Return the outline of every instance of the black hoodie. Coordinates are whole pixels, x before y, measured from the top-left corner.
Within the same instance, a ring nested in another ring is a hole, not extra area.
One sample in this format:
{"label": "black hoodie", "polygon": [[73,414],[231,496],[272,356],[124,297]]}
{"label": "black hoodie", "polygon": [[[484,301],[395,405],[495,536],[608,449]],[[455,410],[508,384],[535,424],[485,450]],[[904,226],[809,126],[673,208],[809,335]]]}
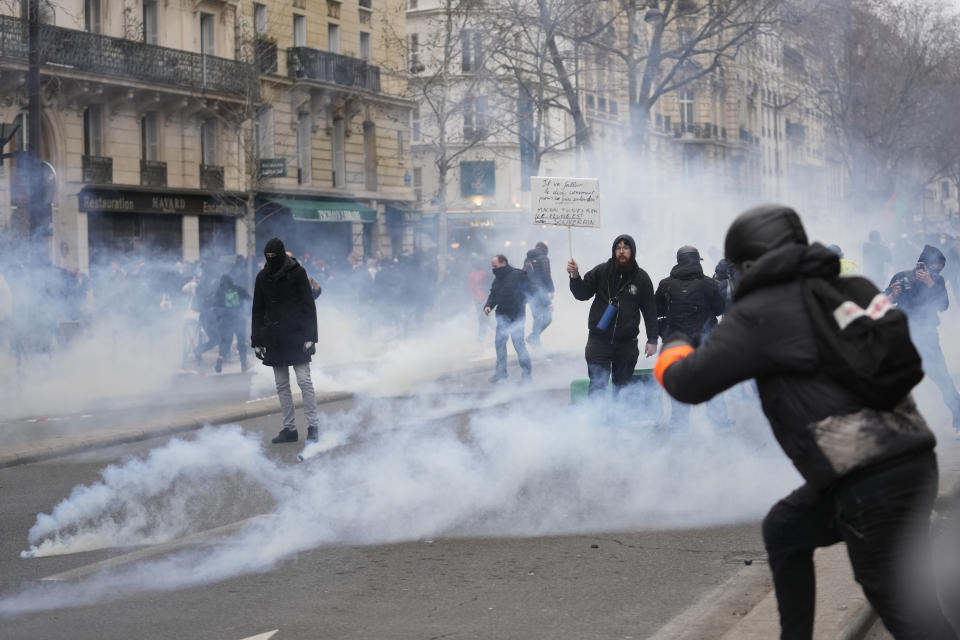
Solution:
{"label": "black hoodie", "polygon": [[735,305],[702,346],[664,371],[663,384],[673,397],[683,402],[700,403],[743,380],[755,379],[764,412],[781,447],[808,482],[823,488],[851,472],[881,463],[906,453],[932,450],[936,440],[909,395],[890,412],[866,408],[863,401],[826,374],[820,364],[817,345],[803,299],[803,278],[832,278],[839,274],[839,257],[822,245],[792,245],[777,248],[761,256],[743,275],[735,292]]}
{"label": "black hoodie", "polygon": [[[652,282],[648,275],[636,262],[636,243],[630,235],[622,234],[615,239],[611,248],[611,258],[590,270],[581,278],[570,278],[570,290],[576,299],[584,301],[594,298],[588,316],[588,328],[591,336],[600,337],[612,343],[632,342],[638,339],[640,321],[644,323],[648,344],[657,344],[659,336],[657,325],[656,306]],[[618,310],[614,320],[604,332],[597,329],[597,324],[613,297],[617,300]],[[615,260],[615,247],[623,239],[631,248],[631,260],[622,270]]]}
{"label": "black hoodie", "polygon": [[263,361],[267,366],[288,366],[310,362],[310,355],[303,353],[303,342],[317,342],[318,334],[316,309],[313,293],[305,270],[294,258],[284,255],[284,262],[274,271],[268,266],[258,273],[255,283],[252,308],[251,347],[266,346],[266,355]]}

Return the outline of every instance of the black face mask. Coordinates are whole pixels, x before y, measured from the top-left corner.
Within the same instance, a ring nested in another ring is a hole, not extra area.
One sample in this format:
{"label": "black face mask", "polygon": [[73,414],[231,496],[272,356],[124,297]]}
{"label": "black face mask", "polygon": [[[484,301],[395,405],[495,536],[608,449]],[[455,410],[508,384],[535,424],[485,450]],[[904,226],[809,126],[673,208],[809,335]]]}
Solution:
{"label": "black face mask", "polygon": [[286,259],[285,253],[278,253],[280,254],[275,254],[271,257],[267,257],[265,256],[267,268],[270,271],[277,271],[285,263]]}

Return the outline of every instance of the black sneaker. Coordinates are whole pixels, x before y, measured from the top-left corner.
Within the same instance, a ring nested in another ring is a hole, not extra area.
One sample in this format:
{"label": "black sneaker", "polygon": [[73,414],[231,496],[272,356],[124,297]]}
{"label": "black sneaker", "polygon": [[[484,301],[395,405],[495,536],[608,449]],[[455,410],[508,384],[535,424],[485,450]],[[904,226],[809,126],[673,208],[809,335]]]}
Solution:
{"label": "black sneaker", "polygon": [[504,373],[497,373],[488,379],[490,383],[496,383],[500,381],[508,378],[508,375]]}
{"label": "black sneaker", "polygon": [[318,442],[318,427],[310,426],[308,429],[306,441],[309,442]]}
{"label": "black sneaker", "polygon": [[274,444],[297,442],[299,437],[296,428],[290,429],[285,427],[270,441]]}

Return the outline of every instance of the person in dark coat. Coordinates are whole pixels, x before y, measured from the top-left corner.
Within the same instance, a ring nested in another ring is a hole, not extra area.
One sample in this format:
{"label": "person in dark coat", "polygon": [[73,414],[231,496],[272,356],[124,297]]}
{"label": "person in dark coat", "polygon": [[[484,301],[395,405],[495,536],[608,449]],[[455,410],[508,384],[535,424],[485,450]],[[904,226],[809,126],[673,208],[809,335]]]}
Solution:
{"label": "person in dark coat", "polygon": [[791,208],[767,204],[744,212],[729,226],[724,251],[739,275],[733,308],[702,345],[696,348],[682,337],[665,343],[655,367],[655,377],[674,398],[687,403],[701,403],[739,382],[755,378],[763,409],[775,436],[806,483],[774,506],[763,521],[763,536],[770,563],[781,622],[781,638],[812,638],[815,594],[814,549],[845,541],[855,578],[894,638],[955,639],[939,607],[930,571],[928,523],[938,484],[935,438],[908,392],[890,411],[871,407],[838,380],[824,371],[813,326],[804,303],[803,290],[807,279],[839,277],[839,257],[821,244],[809,245],[800,218]]}
{"label": "person in dark coat", "polygon": [[506,342],[509,337],[513,344],[522,372],[522,381],[531,380],[532,364],[524,342],[525,307],[529,291],[528,275],[525,271],[510,266],[506,257],[499,253],[490,260],[494,278],[483,312],[488,315],[495,309],[496,321],[495,346],[497,359],[495,373],[490,379],[490,383],[496,383],[508,377],[507,368]]}
{"label": "person in dark coat", "polygon": [[527,338],[527,342],[532,346],[539,347],[541,333],[552,323],[552,301],[555,289],[550,270],[550,262],[548,256],[548,247],[545,242],[536,242],[535,248],[527,252],[523,269],[527,272],[530,283],[530,295],[529,302],[533,323],[532,331]]}
{"label": "person in dark coat", "polygon": [[[695,247],[687,245],[679,248],[676,256],[677,264],[671,269],[670,276],[661,280],[655,294],[660,333],[665,338],[676,332],[682,333],[694,346],[699,345],[707,331],[717,322],[717,317],[724,312],[724,301],[716,281],[703,273],[699,251]],[[689,422],[690,405],[673,401],[671,415],[671,428],[677,429],[686,427]],[[711,418],[721,426],[728,426],[726,407],[719,397],[711,406]]]}
{"label": "person in dark coat", "polygon": [[[636,244],[631,236],[624,234],[614,239],[611,259],[598,265],[581,277],[577,263],[571,258],[567,264],[570,291],[577,300],[585,301],[593,298],[588,317],[588,339],[585,351],[589,380],[588,395],[604,394],[611,378],[616,393],[631,382],[634,369],[639,358],[638,336],[640,323],[644,323],[647,341],[644,349],[645,357],[654,356],[659,338],[654,291],[650,276],[636,263]],[[600,322],[610,306],[612,316],[606,327]]]}
{"label": "person in dark coat", "polygon": [[931,245],[925,245],[914,268],[896,273],[892,278],[886,292],[894,303],[908,315],[911,338],[922,358],[924,372],[938,387],[946,404],[952,413],[954,429],[960,431],[960,397],[947,366],[939,339],[939,312],[947,310],[949,306],[948,294],[942,272],[946,262],[944,254],[937,248]]}
{"label": "person in dark coat", "polygon": [[307,441],[318,440],[318,420],[315,395],[309,366],[318,336],[316,309],[313,292],[305,270],[293,257],[286,254],[281,239],[274,238],[267,242],[264,251],[266,264],[256,277],[252,308],[251,343],[257,356],[265,365],[273,368],[277,390],[283,416],[283,427],[272,443],[294,442],[298,440],[293,400],[290,386],[289,367],[293,367],[303,399],[303,408],[308,426]]}
{"label": "person in dark coat", "polygon": [[218,334],[220,338],[219,349],[219,355],[215,365],[215,371],[220,374],[224,360],[228,355],[235,336],[242,373],[247,371],[247,356],[244,337],[245,330],[244,310],[251,298],[246,289],[235,284],[230,275],[226,274],[221,277],[218,288],[214,295],[212,303],[217,325]]}

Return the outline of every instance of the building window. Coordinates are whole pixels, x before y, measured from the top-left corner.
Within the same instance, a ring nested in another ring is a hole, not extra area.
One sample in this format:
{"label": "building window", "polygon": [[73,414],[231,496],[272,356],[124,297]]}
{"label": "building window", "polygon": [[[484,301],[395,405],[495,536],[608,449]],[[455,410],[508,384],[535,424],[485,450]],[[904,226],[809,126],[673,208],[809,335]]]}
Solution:
{"label": "building window", "polygon": [[414,33],[409,35],[409,42],[408,44],[410,60],[410,71],[413,73],[418,73],[424,70],[424,67],[419,58],[419,34]]}
{"label": "building window", "polygon": [[85,0],[84,5],[84,12],[85,30],[92,33],[101,33],[101,11],[100,0]]}
{"label": "building window", "polygon": [[336,24],[328,23],[328,51],[335,53],[340,53],[340,27]]}
{"label": "building window", "polygon": [[306,18],[304,15],[294,14],[293,19],[293,38],[295,47],[303,47],[307,46],[306,27]]}
{"label": "building window", "polygon": [[587,109],[595,109],[595,98],[593,94],[586,94],[586,99],[585,101]]}
{"label": "building window", "polygon": [[267,25],[268,15],[266,5],[258,3],[254,3],[253,7],[254,23],[254,36],[262,37],[267,34]]}
{"label": "building window", "polygon": [[607,112],[607,101],[605,97],[598,97],[598,109],[603,112]]}
{"label": "building window", "polygon": [[147,113],[141,120],[141,160],[154,161],[159,160],[159,142],[158,117],[156,113]]}
{"label": "building window", "polygon": [[405,138],[405,133],[399,129],[397,132],[397,142],[398,158],[403,159],[406,151]]}
{"label": "building window", "polygon": [[950,183],[947,181],[941,181],[941,198],[944,200],[948,200],[950,197]]}
{"label": "building window", "polygon": [[311,121],[309,113],[301,113],[298,120],[296,141],[297,147],[297,170],[298,184],[310,184],[311,180]]}
{"label": "building window", "polygon": [[421,202],[423,198],[422,189],[422,168],[418,167],[413,167],[413,177],[412,181],[414,190],[414,197],[417,202]]}
{"label": "building window", "polygon": [[13,147],[15,151],[21,152],[28,150],[28,116],[26,112],[22,112],[16,116],[13,124],[18,127]]}
{"label": "building window", "polygon": [[338,118],[334,120],[332,133],[333,175],[333,186],[338,188],[346,184],[345,141],[345,122],[343,118]]}
{"label": "building window", "polygon": [[463,72],[474,72],[479,70],[482,65],[482,58],[483,54],[481,33],[475,30],[467,29],[462,31],[461,35],[462,55],[461,59]]}
{"label": "building window", "polygon": [[369,191],[375,191],[378,185],[377,178],[377,164],[376,126],[374,122],[367,121],[363,123],[364,172],[365,178],[365,188]]}
{"label": "building window", "polygon": [[419,142],[422,136],[421,129],[421,117],[419,104],[413,107],[411,114],[411,134],[413,142]]}
{"label": "building window", "polygon": [[369,61],[371,56],[371,34],[366,32],[361,32],[359,41],[360,47],[360,58]]}
{"label": "building window", "polygon": [[417,9],[418,7],[418,0],[408,0],[407,5],[408,10],[413,9]]}
{"label": "building window", "polygon": [[200,50],[203,55],[215,55],[216,51],[215,40],[215,18],[212,14],[200,13]]}
{"label": "building window", "polygon": [[481,97],[479,98],[467,98],[464,103],[464,121],[463,134],[465,139],[478,139],[487,136],[487,97]]}
{"label": "building window", "polygon": [[142,7],[142,36],[144,43],[158,45],[158,4],[156,0],[144,0]]}
{"label": "building window", "polygon": [[83,144],[85,156],[103,156],[102,121],[102,110],[100,105],[90,105],[83,111]]}
{"label": "building window", "polygon": [[327,17],[336,19],[340,19],[340,13],[341,3],[335,0],[327,0]]}
{"label": "building window", "polygon": [[680,92],[679,103],[681,128],[684,132],[693,131],[694,119],[694,104],[693,93],[686,89]]}
{"label": "building window", "polygon": [[274,137],[273,133],[274,125],[273,110],[271,106],[267,106],[260,110],[255,119],[254,124],[254,132],[255,154],[257,158],[274,158]]}
{"label": "building window", "polygon": [[208,166],[218,165],[217,154],[217,125],[216,120],[211,118],[203,121],[200,128],[201,150],[201,164]]}
{"label": "building window", "polygon": [[610,100],[609,101],[609,113],[614,115],[618,114],[618,105],[616,101],[612,99]]}

